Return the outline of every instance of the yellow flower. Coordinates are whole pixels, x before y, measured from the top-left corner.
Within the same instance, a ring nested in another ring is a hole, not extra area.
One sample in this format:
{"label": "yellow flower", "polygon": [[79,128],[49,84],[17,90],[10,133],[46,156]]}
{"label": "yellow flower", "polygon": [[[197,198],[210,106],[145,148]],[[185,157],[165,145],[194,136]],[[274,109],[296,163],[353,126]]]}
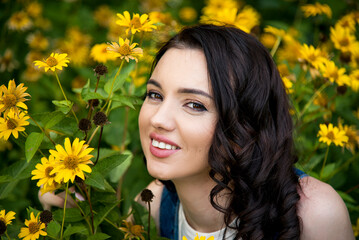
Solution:
{"label": "yellow flower", "polygon": [[134,239],[138,239],[145,240],[144,236],[141,234],[145,232],[143,226],[139,225],[134,225],[130,222],[128,222],[125,220],[123,220],[125,227],[120,227],[119,229],[125,233],[124,239],[130,239],[128,240]]}
{"label": "yellow flower", "polygon": [[147,32],[151,32],[152,30],[157,28],[150,19],[149,19],[147,14],[142,14],[141,16],[138,14],[133,14],[132,20],[130,14],[127,10],[122,14],[118,13],[117,15],[120,19],[116,21],[116,25],[117,24],[121,26],[127,27],[126,34],[131,30],[131,33],[134,34],[137,32],[141,32],[142,31]]}
{"label": "yellow flower", "polygon": [[355,42],[352,46],[352,48],[350,50],[351,60],[350,64],[352,68],[359,68],[359,42]]}
{"label": "yellow flower", "polygon": [[45,224],[40,222],[38,218],[40,213],[39,212],[35,218],[33,211],[30,215],[30,220],[25,220],[25,225],[28,227],[22,227],[19,234],[18,235],[19,238],[25,238],[22,240],[35,240],[39,238],[41,236],[39,235],[45,236],[47,235],[46,231],[41,230],[45,228]]}
{"label": "yellow flower", "polygon": [[55,179],[56,174],[51,174],[51,173],[54,168],[56,163],[53,155],[50,155],[48,160],[45,156],[41,158],[41,163],[39,163],[34,167],[37,168],[30,173],[33,175],[32,180],[39,179],[38,183],[37,181],[37,186],[39,186],[39,188],[42,184],[46,189],[47,185],[54,185]]}
{"label": "yellow flower", "polygon": [[120,37],[119,39],[119,43],[115,42],[108,43],[107,51],[112,55],[115,57],[119,57],[121,59],[125,59],[128,63],[130,58],[136,61],[138,61],[136,57],[138,56],[142,56],[144,51],[140,48],[135,48],[136,44],[138,43],[134,43],[130,45],[130,41],[126,38],[125,40]]}
{"label": "yellow flower", "polygon": [[110,60],[111,61],[116,59],[116,56],[107,52],[107,47],[109,46],[105,43],[101,43],[103,44],[97,44],[92,47],[90,56],[96,61],[101,63],[105,63]]}
{"label": "yellow flower", "polygon": [[312,46],[307,46],[309,45],[305,44],[299,49],[300,53],[298,59],[301,63],[302,62],[309,64],[315,68],[318,69],[321,64],[327,59],[326,57],[326,53],[320,49],[317,49]]}
{"label": "yellow flower", "polygon": [[9,212],[5,214],[5,210],[1,210],[0,213],[0,221],[4,222],[6,226],[12,223],[12,220],[16,218],[14,217],[16,213],[12,211],[9,211]]}
{"label": "yellow flower", "polygon": [[111,23],[112,19],[112,15],[113,17],[115,14],[109,7],[108,5],[100,5],[97,10],[96,9],[94,13],[94,17],[95,21],[101,26],[104,27],[109,27]]}
{"label": "yellow flower", "polygon": [[352,91],[358,92],[359,90],[359,69],[355,70],[349,75],[350,80],[351,78],[350,87],[354,90]]}
{"label": "yellow flower", "polygon": [[333,143],[337,146],[343,146],[345,142],[346,144],[348,141],[348,136],[346,136],[344,131],[341,130],[337,127],[333,127],[333,124],[330,123],[328,126],[325,124],[320,124],[320,130],[317,135],[319,137],[320,135],[319,142],[325,142],[329,147],[331,143]]}
{"label": "yellow flower", "polygon": [[338,68],[333,61],[326,60],[321,66],[320,64],[320,69],[322,73],[323,77],[328,78],[329,81],[332,82],[336,82],[339,86],[348,85],[349,87],[350,83],[350,79],[349,76],[345,74],[345,68]]}
{"label": "yellow flower", "polygon": [[239,9],[243,3],[240,3],[240,1],[230,0],[208,0],[206,6],[202,9],[203,15],[209,16],[218,14],[217,13],[217,12],[223,9],[235,9],[233,8]]}
{"label": "yellow flower", "polygon": [[32,66],[28,66],[22,74],[22,75],[21,79],[25,80],[29,82],[35,82],[41,77],[41,73],[38,71]]}
{"label": "yellow flower", "polygon": [[49,45],[49,41],[39,32],[35,32],[37,33],[30,34],[27,38],[27,42],[29,43],[30,48],[40,50],[45,50],[47,49]]}
{"label": "yellow flower", "polygon": [[339,19],[335,25],[336,26],[340,26],[340,27],[348,29],[351,33],[354,33],[355,31],[355,25],[356,23],[354,17],[350,14],[348,14]]}
{"label": "yellow flower", "polygon": [[124,36],[126,34],[126,30],[125,28],[120,26],[117,24],[116,23],[116,15],[114,15],[111,19],[110,23],[109,24],[109,29],[107,35],[107,39],[109,39],[111,41],[115,41],[117,40],[119,36]]}
{"label": "yellow flower", "polygon": [[26,8],[26,13],[27,11],[28,15],[34,18],[36,18],[40,16],[42,12],[42,5],[35,1],[30,3],[29,4]]}
{"label": "yellow flower", "polygon": [[357,220],[356,225],[352,225],[353,231],[354,231],[354,235],[355,237],[359,236],[359,218],[357,218]]}
{"label": "yellow flower", "polygon": [[321,4],[317,2],[314,4],[307,4],[301,7],[301,9],[303,12],[305,17],[307,17],[319,15],[324,14],[328,16],[330,19],[332,16],[332,12],[330,7],[326,4]]}
{"label": "yellow flower", "polygon": [[9,72],[13,71],[14,69],[18,67],[18,61],[14,58],[13,53],[11,49],[6,49],[4,55],[2,56],[0,56],[0,72],[8,71]]}
{"label": "yellow flower", "polygon": [[197,17],[197,13],[195,9],[191,7],[184,7],[180,9],[179,14],[180,19],[184,21],[185,22],[193,22]]}
{"label": "yellow flower", "polygon": [[23,12],[25,11],[21,11],[13,14],[8,21],[8,25],[9,29],[14,30],[19,30],[23,31],[28,29],[32,27],[33,24],[27,13]]}
{"label": "yellow flower", "polygon": [[11,134],[17,139],[18,137],[18,132],[26,131],[25,130],[24,126],[29,125],[29,121],[25,121],[29,119],[28,115],[26,117],[24,112],[19,113],[19,115],[17,114],[12,110],[10,110],[10,111],[5,119],[0,117],[0,137],[4,138],[7,141]]}
{"label": "yellow flower", "polygon": [[250,32],[253,27],[259,25],[259,14],[252,8],[248,6],[247,6],[242,9],[239,13],[237,8],[226,8],[218,10],[216,14],[208,15],[203,15],[200,20],[201,23],[204,23],[218,25],[227,25],[225,24],[233,25],[248,33]]}
{"label": "yellow flower", "polygon": [[342,26],[335,26],[335,28],[331,27],[330,30],[330,38],[333,43],[334,43],[334,47],[342,52],[350,52],[353,45],[356,41],[355,37],[350,31],[350,29],[341,27]]}
{"label": "yellow flower", "polygon": [[294,90],[292,89],[293,83],[286,77],[282,77],[282,80],[288,94],[292,93]]}
{"label": "yellow flower", "polygon": [[296,64],[298,60],[301,56],[301,45],[298,41],[294,40],[291,40],[293,41],[284,44],[284,46],[279,49],[278,49],[277,53],[278,59],[280,62],[286,61],[287,62],[291,65]]}
{"label": "yellow flower", "polygon": [[[206,240],[205,236],[204,238],[204,236],[199,237],[197,232],[196,234],[196,238],[195,236],[194,240]],[[212,236],[208,238],[207,239],[208,240],[214,240],[214,236]],[[187,240],[187,239],[184,235],[182,239],[183,240]]]}
{"label": "yellow flower", "polygon": [[354,125],[349,126],[347,125],[343,125],[342,120],[343,119],[339,119],[338,122],[338,126],[339,130],[344,131],[346,136],[348,137],[348,142],[347,142],[343,145],[354,154],[355,152],[355,148],[358,144],[359,146],[359,133]]}
{"label": "yellow flower", "polygon": [[277,37],[276,37],[272,34],[267,33],[263,33],[260,38],[261,43],[267,48],[269,49],[273,48],[274,44],[276,43]]}
{"label": "yellow flower", "polygon": [[93,156],[88,154],[93,150],[93,148],[89,148],[85,141],[81,141],[77,138],[73,141],[72,146],[69,138],[65,138],[64,148],[60,144],[56,145],[56,150],[50,150],[50,152],[54,157],[57,162],[54,168],[49,175],[56,174],[55,179],[56,182],[62,182],[67,183],[70,179],[73,183],[76,176],[77,176],[84,180],[85,178],[83,171],[89,173],[93,170],[87,165],[94,163],[90,160]]}
{"label": "yellow flower", "polygon": [[19,108],[22,109],[27,109],[27,105],[23,103],[29,99],[24,98],[30,96],[30,94],[26,93],[27,87],[22,87],[25,85],[22,83],[17,86],[16,85],[14,80],[10,80],[8,84],[8,88],[7,89],[5,85],[0,86],[0,113],[4,112],[4,118],[6,118],[10,110],[13,110],[18,116],[19,112]]}
{"label": "yellow flower", "polygon": [[56,71],[56,69],[62,70],[62,67],[67,67],[69,62],[69,60],[66,53],[61,54],[57,53],[51,53],[51,54],[47,59],[42,61],[38,60],[34,61],[36,67],[37,65],[39,69],[43,67],[45,70],[46,73],[49,69],[54,72]]}
{"label": "yellow flower", "polygon": [[264,32],[270,33],[278,37],[283,38],[287,35],[286,34],[285,30],[276,28],[272,26],[268,26],[264,28]]}

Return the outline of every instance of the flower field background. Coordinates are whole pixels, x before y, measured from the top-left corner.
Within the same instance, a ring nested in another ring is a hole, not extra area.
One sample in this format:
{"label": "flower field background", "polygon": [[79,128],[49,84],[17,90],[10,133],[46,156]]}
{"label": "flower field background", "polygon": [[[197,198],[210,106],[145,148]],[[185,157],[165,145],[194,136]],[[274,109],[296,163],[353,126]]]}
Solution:
{"label": "flower field background", "polygon": [[[294,136],[298,162],[296,167],[329,184],[341,195],[348,207],[355,235],[359,236],[359,12],[359,3],[353,0],[337,1],[256,0],[250,1],[216,0],[196,1],[183,0],[101,1],[60,0],[56,1],[0,0],[0,7],[0,174],[0,234],[3,239],[150,239],[156,239],[156,230],[152,221],[148,230],[148,214],[134,199],[152,179],[147,173],[139,139],[137,119],[145,91],[145,83],[149,76],[153,57],[160,45],[184,26],[199,23],[232,24],[255,36],[266,46],[276,62],[292,104],[291,112],[296,129]],[[60,193],[65,199],[64,204],[70,208],[43,207],[37,195],[49,192]],[[126,222],[130,214],[135,223]],[[150,205],[150,199],[141,198]]]}

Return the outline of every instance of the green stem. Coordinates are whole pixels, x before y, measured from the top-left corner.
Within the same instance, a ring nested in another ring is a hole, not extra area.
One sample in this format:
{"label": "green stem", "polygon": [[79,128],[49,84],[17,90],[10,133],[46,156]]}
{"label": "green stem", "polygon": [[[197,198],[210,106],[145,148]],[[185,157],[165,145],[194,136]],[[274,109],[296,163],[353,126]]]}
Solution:
{"label": "green stem", "polygon": [[102,107],[100,111],[103,111],[108,103],[108,107],[106,113],[108,113],[111,103],[109,103],[112,93],[115,81],[120,72],[122,68],[124,63],[124,59],[122,59],[120,66],[112,82],[111,89],[110,87],[110,92],[108,98],[107,98],[105,103],[103,107]]}
{"label": "green stem", "polygon": [[357,153],[350,158],[351,159],[346,160],[346,162],[345,162],[339,167],[330,174],[328,178],[329,179],[336,174],[346,167],[357,158],[358,158],[359,154],[359,153]]}
{"label": "green stem", "polygon": [[5,234],[8,239],[8,240],[12,240],[11,239],[8,234],[6,230],[5,233]]}
{"label": "green stem", "polygon": [[324,170],[328,155],[329,149],[330,146],[328,144],[325,156],[321,170],[320,175],[320,181],[322,179]]}
{"label": "green stem", "polygon": [[56,145],[56,144],[51,138],[45,131],[38,123],[38,122],[27,113],[27,116],[31,117],[30,118],[37,126],[44,134],[52,143],[55,147]]}
{"label": "green stem", "polygon": [[282,39],[281,37],[277,37],[277,39],[271,51],[271,56],[274,57],[274,56],[277,51]]}
{"label": "green stem", "polygon": [[94,136],[100,127],[101,126],[97,126],[95,130],[94,130],[87,143],[89,146]]}
{"label": "green stem", "polygon": [[121,146],[120,148],[122,152],[123,151],[125,150],[125,146],[127,133],[128,121],[129,111],[129,107],[125,107],[125,112],[124,127]]}
{"label": "green stem", "polygon": [[329,81],[324,84],[315,92],[311,98],[306,104],[301,112],[299,113],[298,118],[299,119],[300,119],[310,106],[318,95],[327,87],[332,83],[330,82]]}
{"label": "green stem", "polygon": [[[85,217],[86,215],[82,208],[80,207],[75,198],[71,195],[70,195],[76,205],[80,211],[81,213],[84,217],[84,218],[88,225],[92,233],[93,233],[93,229],[90,222],[89,221],[87,217]],[[79,189],[81,190],[80,187]]]}
{"label": "green stem", "polygon": [[[56,79],[63,95],[66,101],[67,104],[69,102],[63,89],[61,83],[57,74],[55,70],[54,74],[55,72]],[[77,122],[78,123],[79,123],[78,119],[71,106],[72,115],[73,114]]]}
{"label": "green stem", "polygon": [[66,206],[67,202],[68,190],[69,182],[67,182],[66,187],[65,198],[63,212],[63,216],[61,228],[60,240],[64,239],[63,238],[64,220],[65,222]]}

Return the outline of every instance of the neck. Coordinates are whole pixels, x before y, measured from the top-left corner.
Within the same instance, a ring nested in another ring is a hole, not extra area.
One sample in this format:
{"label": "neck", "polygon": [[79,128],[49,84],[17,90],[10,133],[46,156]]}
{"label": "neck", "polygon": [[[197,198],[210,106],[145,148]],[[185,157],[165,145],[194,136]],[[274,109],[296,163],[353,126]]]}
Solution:
{"label": "neck", "polygon": [[[221,229],[225,227],[224,220],[224,214],[220,212],[213,207],[210,202],[210,192],[216,184],[206,173],[206,176],[196,178],[196,179],[177,180],[173,180],[174,184],[175,184],[177,193],[181,202],[186,219],[190,226],[197,231],[205,233],[213,232]],[[224,194],[219,194],[221,195],[218,199],[220,206],[225,206],[225,204],[228,195]]]}

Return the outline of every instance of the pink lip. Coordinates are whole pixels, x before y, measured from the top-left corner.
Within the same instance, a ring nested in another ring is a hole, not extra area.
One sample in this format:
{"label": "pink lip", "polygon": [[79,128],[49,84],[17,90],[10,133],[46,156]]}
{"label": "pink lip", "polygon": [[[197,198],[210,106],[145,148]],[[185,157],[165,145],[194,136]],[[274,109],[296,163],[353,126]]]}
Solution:
{"label": "pink lip", "polygon": [[[155,133],[151,133],[150,136],[150,151],[155,157],[162,158],[168,157],[173,154],[180,150],[179,146],[165,137],[157,134]],[[153,146],[152,143],[152,139],[154,139],[160,142],[163,142],[170,145],[178,147],[179,148],[174,150],[170,149],[171,150],[165,149],[161,149]]]}

